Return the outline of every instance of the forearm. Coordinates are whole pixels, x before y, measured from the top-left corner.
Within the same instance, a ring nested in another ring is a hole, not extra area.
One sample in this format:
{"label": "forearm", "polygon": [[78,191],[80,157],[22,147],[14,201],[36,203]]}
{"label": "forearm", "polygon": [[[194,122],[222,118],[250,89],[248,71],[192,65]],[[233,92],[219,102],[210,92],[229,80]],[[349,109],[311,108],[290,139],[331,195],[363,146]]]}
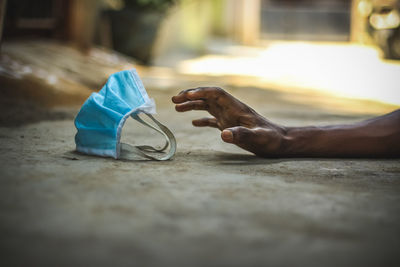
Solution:
{"label": "forearm", "polygon": [[282,154],[286,156],[313,157],[396,157],[400,156],[400,109],[389,114],[354,124],[319,127],[296,127],[288,128],[282,146]]}

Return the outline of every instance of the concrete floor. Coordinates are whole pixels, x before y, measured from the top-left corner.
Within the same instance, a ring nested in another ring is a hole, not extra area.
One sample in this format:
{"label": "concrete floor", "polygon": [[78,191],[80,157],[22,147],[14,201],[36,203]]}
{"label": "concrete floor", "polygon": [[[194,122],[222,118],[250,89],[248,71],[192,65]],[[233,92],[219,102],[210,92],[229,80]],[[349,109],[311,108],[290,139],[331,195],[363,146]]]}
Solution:
{"label": "concrete floor", "polygon": [[[179,89],[149,89],[149,94],[156,99],[159,119],[171,128],[178,140],[178,152],[173,160],[165,162],[117,160],[80,155],[74,152],[74,134],[73,117],[77,109],[63,111],[65,116],[57,116],[51,120],[51,110],[40,122],[0,128],[0,223],[2,266],[262,266],[400,266],[400,160],[332,159],[261,159],[219,140],[219,130],[192,128],[191,119],[205,115],[200,112],[177,114],[169,100]],[[296,125],[338,123],[355,121],[374,115],[374,110],[382,105],[369,102],[345,100],[347,106],[365,107],[357,112],[339,109],[334,100],[308,95],[247,88],[240,89],[228,86],[229,91],[275,122]],[[132,120],[125,125],[122,139],[127,142],[161,144],[161,139],[138,125]]]}

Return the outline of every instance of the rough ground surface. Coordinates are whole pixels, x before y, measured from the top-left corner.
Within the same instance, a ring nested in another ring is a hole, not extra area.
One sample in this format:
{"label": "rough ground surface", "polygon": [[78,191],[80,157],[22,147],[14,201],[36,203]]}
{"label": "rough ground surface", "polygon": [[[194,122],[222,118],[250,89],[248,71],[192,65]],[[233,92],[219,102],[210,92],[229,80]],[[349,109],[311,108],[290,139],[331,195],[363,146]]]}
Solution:
{"label": "rough ground surface", "polygon": [[[72,119],[77,110],[55,111],[33,108],[31,117],[22,115],[8,118],[19,122],[13,124],[5,118],[0,129],[0,245],[3,266],[299,266],[400,266],[400,160],[332,159],[265,159],[257,158],[221,141],[217,129],[192,128],[191,119],[205,115],[198,112],[179,114],[175,112],[169,98],[179,90],[150,90],[149,94],[157,101],[158,118],[172,129],[178,139],[178,152],[173,160],[165,162],[139,161],[124,161],[80,155],[74,152],[74,128]],[[348,106],[364,107],[365,113],[337,109],[333,102],[329,105],[330,100],[298,94],[290,94],[252,88],[237,89],[230,87],[232,93],[274,121],[291,125],[342,123],[363,119],[382,109],[381,105],[357,101],[347,102]],[[127,142],[161,144],[161,139],[131,120],[125,125],[122,139]],[[18,114],[28,107],[7,105],[9,113]]]}

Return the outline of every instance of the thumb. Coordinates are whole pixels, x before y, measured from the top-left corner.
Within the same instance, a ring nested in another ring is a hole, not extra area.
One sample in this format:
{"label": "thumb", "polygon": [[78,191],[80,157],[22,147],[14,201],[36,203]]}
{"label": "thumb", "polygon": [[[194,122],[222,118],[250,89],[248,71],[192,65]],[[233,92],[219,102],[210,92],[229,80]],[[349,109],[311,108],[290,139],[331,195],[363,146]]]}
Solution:
{"label": "thumb", "polygon": [[221,137],[224,142],[235,144],[239,144],[244,143],[253,137],[254,137],[254,132],[250,129],[242,126],[238,126],[236,127],[228,128],[224,129],[221,133]]}

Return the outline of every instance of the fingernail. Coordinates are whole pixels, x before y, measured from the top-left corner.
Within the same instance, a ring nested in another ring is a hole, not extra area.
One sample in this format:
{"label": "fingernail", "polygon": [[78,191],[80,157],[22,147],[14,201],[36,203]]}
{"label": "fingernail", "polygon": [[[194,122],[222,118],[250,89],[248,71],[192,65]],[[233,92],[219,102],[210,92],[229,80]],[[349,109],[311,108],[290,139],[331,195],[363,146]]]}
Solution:
{"label": "fingernail", "polygon": [[231,143],[233,142],[233,133],[231,131],[227,130],[223,130],[221,134],[221,139],[222,137],[223,141]]}

